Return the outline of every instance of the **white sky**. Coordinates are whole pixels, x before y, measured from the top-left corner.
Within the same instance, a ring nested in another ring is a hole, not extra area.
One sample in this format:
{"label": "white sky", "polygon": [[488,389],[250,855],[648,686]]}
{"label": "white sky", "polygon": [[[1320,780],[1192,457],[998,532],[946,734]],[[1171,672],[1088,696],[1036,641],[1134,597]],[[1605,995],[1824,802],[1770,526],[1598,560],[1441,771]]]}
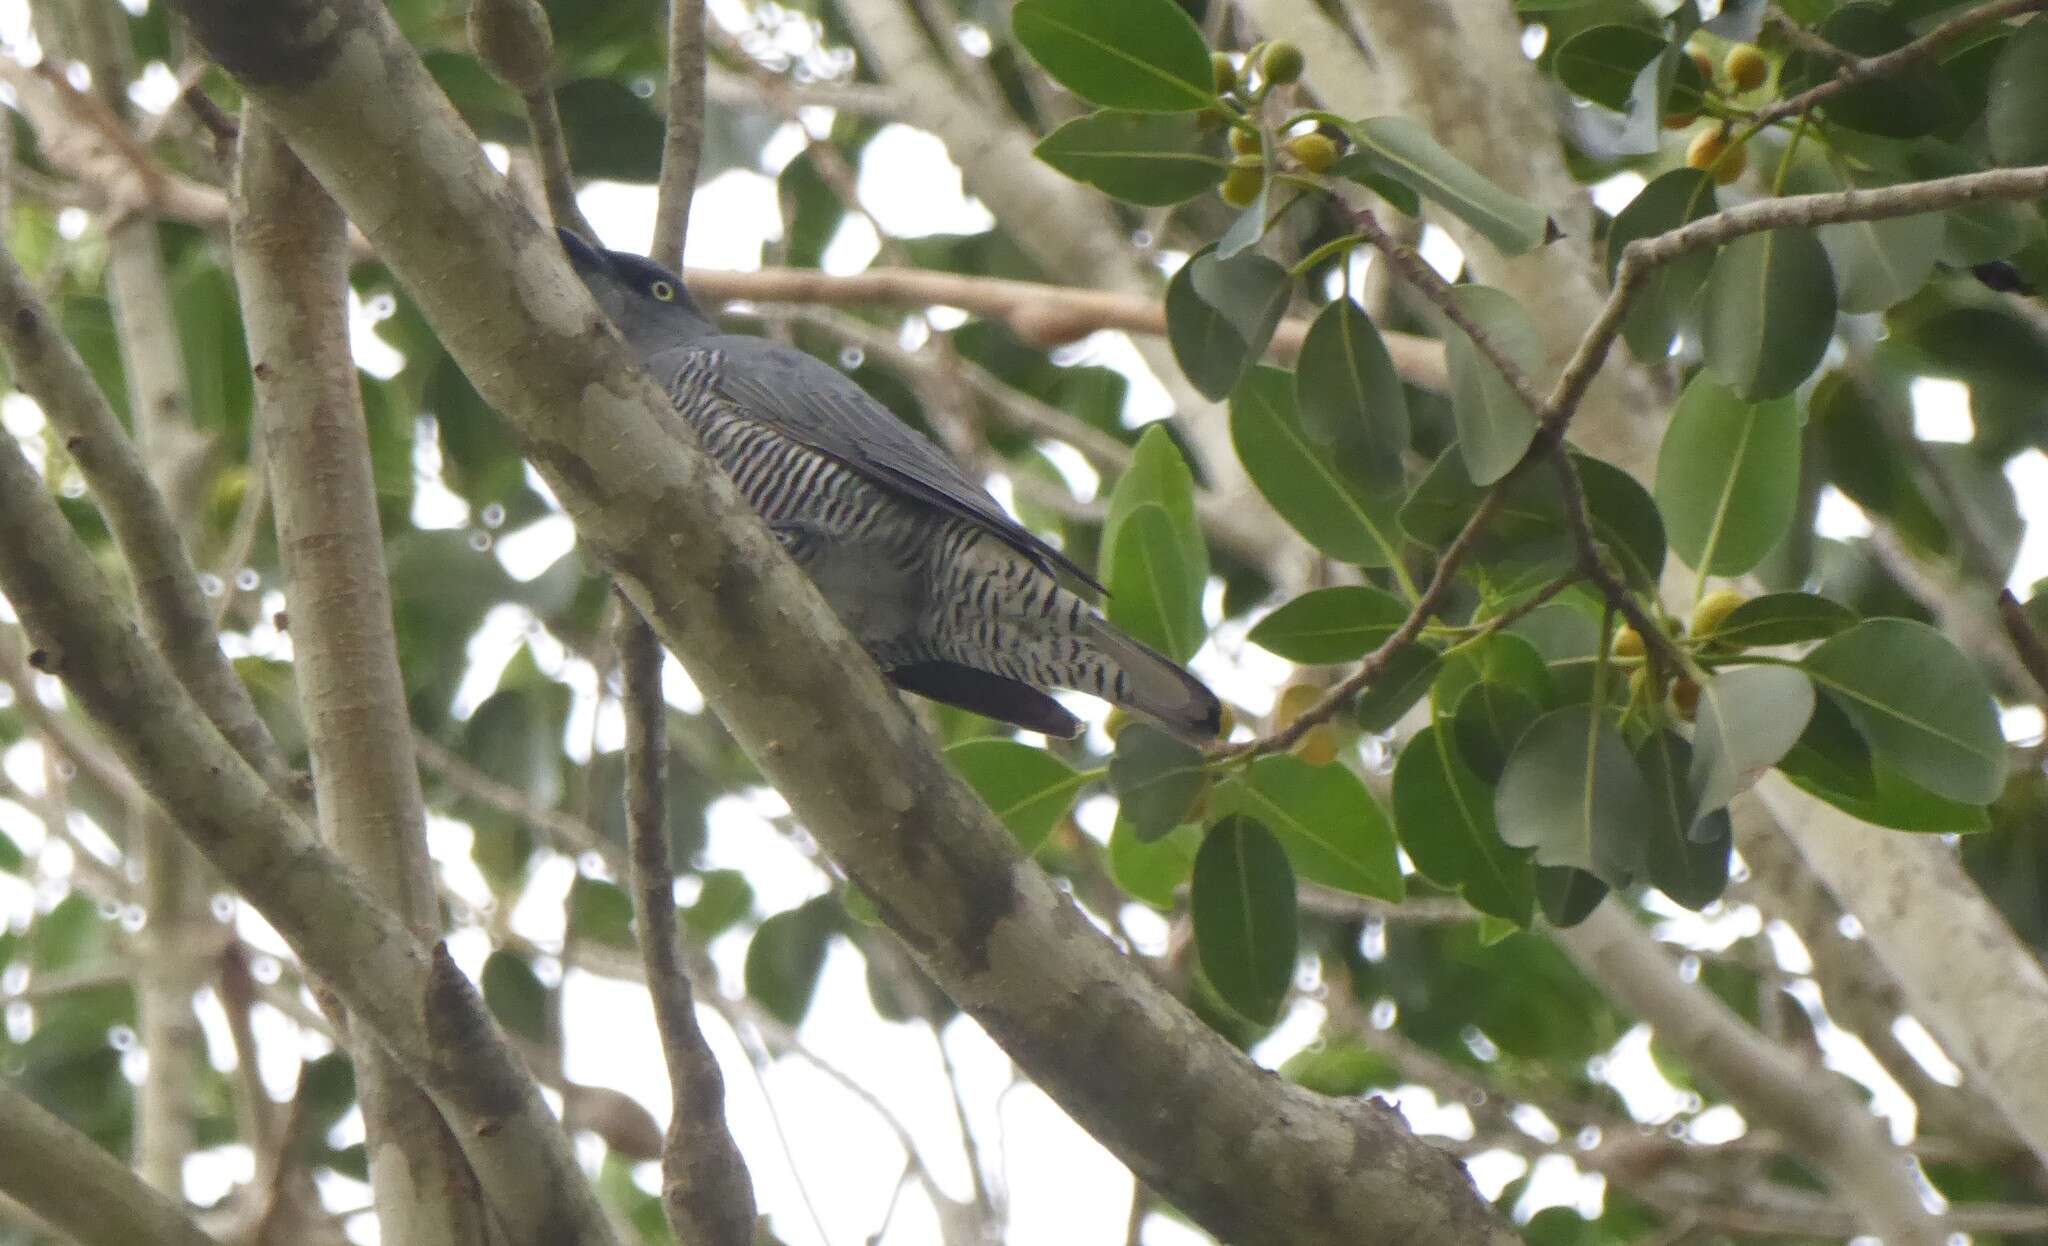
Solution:
{"label": "white sky", "polygon": [[[776,1232],[794,1246],[858,1246],[876,1232],[905,1160],[895,1134],[868,1105],[802,1059],[776,1060],[759,1080],[736,1035],[708,1009],[700,1017],[727,1073],[729,1119]],[[972,1022],[961,1019],[943,1034],[964,1086],[964,1111],[1011,1202],[1011,1243],[1121,1244],[1132,1185],[1126,1171],[1034,1088],[1016,1080],[1005,1057]],[[885,1023],[870,1008],[860,958],[842,943],[829,954],[802,1040],[892,1109],[950,1196],[970,1190],[953,1107],[933,1047],[920,1028]],[[630,986],[573,970],[565,980],[566,1075],[626,1091],[665,1121],[665,1077],[644,993]],[[893,235],[975,231],[992,223],[933,137],[890,125],[868,145],[858,170],[861,199]],[[694,201],[689,264],[753,269],[780,220],[772,172],[800,149],[798,134],[788,127],[769,144],[765,172],[728,171],[701,187]],[[584,756],[595,720],[598,748],[618,747],[616,708],[599,701],[596,676],[513,606],[495,611],[469,649],[471,666],[456,699],[459,713],[477,705],[522,644],[572,689],[575,707],[564,748]],[[789,907],[830,888],[828,875],[768,822],[778,802],[768,796],[719,801],[701,865],[744,869],[765,913]],[[570,547],[575,534],[558,513],[510,533],[440,484],[438,451],[428,436],[418,450],[415,522],[426,527],[470,527],[513,576],[536,576]],[[0,799],[0,825],[40,862],[43,875],[31,883],[0,874],[0,921],[18,927],[63,896],[73,860],[24,808]],[[1637,1119],[1652,1126],[1698,1106],[1658,1073],[1639,1025],[1597,1063]],[[1194,665],[1250,707],[1265,704],[1289,668],[1243,642],[1243,623],[1222,628]],[[2013,583],[2022,589],[2048,571],[2048,460],[2033,450],[2007,467],[2030,526]],[[643,251],[652,225],[652,189],[597,183],[580,199],[607,245]],[[571,863],[559,857],[539,867],[510,917],[515,930],[544,946],[558,945]],[[1603,1184],[1570,1164],[1570,1138],[1541,1160],[1520,1215],[1559,1203],[1597,1212]],[[266,1082],[279,1098],[289,1094],[300,1060],[325,1046],[270,1007],[257,1008]],[[1133,379],[1132,423],[1166,414],[1165,392],[1121,335],[1100,334],[1061,357],[1114,365]],[[1898,1136],[1910,1131],[1911,1107],[1855,1040],[1822,1025],[1830,1062],[1871,1087]],[[1944,382],[1915,386],[1916,431],[1932,441],[1968,438],[1968,391]],[[1665,937],[1705,951],[1757,930],[1755,910],[1725,910],[1700,917],[1668,907]],[[468,856],[468,828],[436,818],[429,844],[457,893],[481,901],[488,893]],[[194,1155],[187,1169],[188,1194],[210,1201],[251,1169],[247,1149],[232,1146]],[[367,371],[390,376],[404,360],[374,333],[389,304],[372,296],[353,309],[358,359]],[[1417,1128],[1452,1138],[1471,1136],[1467,1113],[1412,1087],[1393,1096]],[[928,1201],[912,1187],[880,1241],[888,1246],[937,1242],[937,1219]],[[1275,1066],[1312,1037],[1322,1008],[1309,998],[1255,1054]],[[825,254],[828,271],[857,271],[877,253],[868,224],[850,217]],[[0,767],[26,791],[42,788],[40,747],[27,741],[0,752]],[[1525,1172],[1517,1156],[1492,1151],[1471,1165],[1489,1195]],[[0,406],[0,425],[33,445],[42,420],[31,402],[12,394]],[[711,946],[724,991],[738,992],[745,938],[727,934]],[[219,1004],[206,994],[200,1008],[216,1064],[233,1061]],[[1838,493],[1822,509],[1823,530],[1849,536],[1865,521]],[[24,0],[0,0],[0,40],[21,49],[27,28]],[[1739,1135],[1741,1119],[1724,1106],[1693,1120],[1702,1141]],[[475,975],[490,947],[473,929],[450,938],[458,961]],[[1202,1241],[1199,1235],[1155,1215],[1143,1239],[1150,1246]],[[231,638],[237,650],[284,656],[288,640],[270,630]],[[665,683],[673,703],[692,713],[703,703],[671,658]],[[172,93],[169,72],[152,65],[137,98],[160,109]],[[1423,250],[1434,265],[1456,269],[1449,238],[1431,230]],[[284,951],[261,918],[244,911],[239,924],[258,945]],[[1774,927],[1771,940],[1789,969],[1804,956],[1790,932]],[[328,1194],[335,1205],[363,1206],[368,1190],[337,1180]],[[1641,186],[1622,178],[1596,192],[1611,209]],[[1165,937],[1163,923],[1139,921],[1131,932],[1143,943]],[[1080,818],[1090,833],[1107,834],[1099,801]],[[352,1222],[352,1237],[375,1240],[367,1217]],[[637,1173],[643,1189],[659,1189],[653,1165]],[[12,1030],[31,1023],[19,1006],[4,1018]],[[1074,705],[1099,725],[1100,707],[1082,700]],[[1911,1041],[1935,1053],[1923,1032],[1910,1025]],[[142,1073],[143,1053],[130,1052],[131,1073]],[[1382,1004],[1375,1021],[1392,1024],[1391,1004]],[[1210,592],[1209,614],[1220,616],[1220,592]]]}

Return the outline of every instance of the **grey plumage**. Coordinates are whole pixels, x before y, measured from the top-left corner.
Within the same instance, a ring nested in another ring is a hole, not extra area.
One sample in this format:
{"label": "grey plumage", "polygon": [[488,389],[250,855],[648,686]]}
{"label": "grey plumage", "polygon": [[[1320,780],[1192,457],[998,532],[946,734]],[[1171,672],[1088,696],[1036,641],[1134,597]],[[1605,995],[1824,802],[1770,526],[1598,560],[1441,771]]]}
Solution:
{"label": "grey plumage", "polygon": [[1209,737],[1218,731],[1221,705],[1205,687],[1171,661],[1113,628],[1089,603],[1102,587],[1068,557],[1011,519],[933,443],[916,433],[835,368],[801,351],[764,338],[723,334],[694,304],[678,277],[643,257],[596,249],[562,232],[572,266],[726,473],[886,673],[907,690],[1050,734],[1072,736],[1080,724],[1043,690],[1072,688],[1135,710],[1186,736]]}

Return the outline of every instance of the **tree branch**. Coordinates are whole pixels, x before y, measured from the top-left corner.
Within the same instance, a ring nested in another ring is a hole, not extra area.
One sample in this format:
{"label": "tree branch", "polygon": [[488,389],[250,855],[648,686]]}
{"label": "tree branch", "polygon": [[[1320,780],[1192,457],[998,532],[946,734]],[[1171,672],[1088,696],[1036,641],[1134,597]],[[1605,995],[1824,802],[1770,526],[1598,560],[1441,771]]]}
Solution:
{"label": "tree branch", "polygon": [[933,976],[1074,1116],[1166,1197],[1222,1237],[1248,1242],[1353,1243],[1362,1229],[1419,1242],[1511,1240],[1453,1160],[1416,1141],[1387,1108],[1327,1099],[1275,1082],[1128,963],[1043,875],[1020,860],[1007,833],[942,760],[810,582],[785,556],[590,303],[549,235],[508,204],[488,166],[382,8],[363,0],[271,11],[258,23],[235,0],[182,0],[178,6],[212,56],[254,94],[403,280],[474,383],[520,433],[523,448],[574,519],[585,547],[612,569],[752,757]]}
{"label": "tree branch", "polygon": [[[1847,57],[1830,79],[1793,96],[1785,97],[1758,112],[1749,123],[1759,127],[1809,111],[1857,84],[1888,75],[1932,57],[1935,52],[1965,34],[1984,25],[2048,7],[2048,0],[2000,0],[1975,8],[1947,20],[1916,39],[1883,55],[1867,58]],[[1838,49],[1836,59],[1842,59]]]}
{"label": "tree branch", "polygon": [[691,200],[699,171],[705,122],[705,16],[703,0],[669,0],[667,108],[652,245],[648,255],[679,273],[682,269]]}
{"label": "tree branch", "polygon": [[1867,1230],[1898,1246],[1914,1243],[1936,1246],[1946,1240],[1941,1226],[1921,1202],[1910,1157],[1884,1139],[1879,1122],[1837,1082],[1824,1078],[1756,1034],[1705,988],[1683,982],[1663,950],[1612,900],[1599,906],[1584,922],[1553,935],[1607,995],[1654,1026],[1658,1038],[1730,1094],[1748,1117],[1769,1124],[1808,1163],[1825,1175],[1838,1201],[1852,1207]]}
{"label": "tree branch", "polygon": [[143,1242],[173,1246],[219,1246],[215,1239],[199,1229],[171,1198],[143,1183],[132,1171],[78,1131],[5,1082],[0,1082],[0,1186],[20,1203],[82,1246],[129,1246]]}
{"label": "tree branch", "polygon": [[[342,215],[254,106],[244,108],[237,171],[233,256],[275,506],[278,545],[294,616],[294,667],[313,765],[315,805],[322,834],[416,934],[430,939],[440,924],[424,834],[424,814],[391,609],[368,439],[349,347],[347,262]],[[382,1229],[398,1241],[483,1246],[490,1234],[475,1176],[434,1105],[376,1036],[360,1026],[350,1036]]]}
{"label": "tree branch", "polygon": [[2048,694],[2048,647],[2015,595],[2008,588],[2000,590],[1998,606],[2000,620],[2024,668],[2044,694]]}
{"label": "tree branch", "polygon": [[691,981],[682,963],[666,817],[664,726],[667,710],[661,689],[662,647],[652,630],[632,606],[622,601],[616,634],[626,726],[626,805],[636,932],[671,1088],[671,1115],[662,1151],[663,1205],[678,1241],[714,1246],[744,1246],[754,1238],[755,1204],[751,1178],[725,1120],[723,1078],[714,1056],[697,1023]]}

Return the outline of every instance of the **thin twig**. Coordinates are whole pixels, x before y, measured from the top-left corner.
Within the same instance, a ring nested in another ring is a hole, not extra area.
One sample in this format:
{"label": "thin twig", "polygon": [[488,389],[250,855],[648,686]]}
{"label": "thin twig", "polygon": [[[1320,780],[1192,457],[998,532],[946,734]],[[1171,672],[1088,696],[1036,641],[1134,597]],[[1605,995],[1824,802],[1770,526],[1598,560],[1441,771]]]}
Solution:
{"label": "thin twig", "polygon": [[651,256],[679,273],[682,267],[692,196],[700,165],[705,121],[705,19],[703,0],[670,0],[667,110]]}
{"label": "thin twig", "polygon": [[679,1241],[715,1246],[745,1246],[753,1237],[755,1205],[751,1179],[725,1121],[723,1074],[696,1020],[692,986],[682,962],[666,821],[665,703],[661,690],[662,648],[649,625],[622,596],[617,634],[626,734],[626,801],[636,926],[647,986],[655,1014],[671,1088],[671,1115],[662,1151],[663,1205]]}
{"label": "thin twig", "polygon": [[2028,673],[2044,692],[2048,694],[2048,647],[2017,597],[2008,588],[2000,591],[1998,606],[1999,616],[2010,639]]}

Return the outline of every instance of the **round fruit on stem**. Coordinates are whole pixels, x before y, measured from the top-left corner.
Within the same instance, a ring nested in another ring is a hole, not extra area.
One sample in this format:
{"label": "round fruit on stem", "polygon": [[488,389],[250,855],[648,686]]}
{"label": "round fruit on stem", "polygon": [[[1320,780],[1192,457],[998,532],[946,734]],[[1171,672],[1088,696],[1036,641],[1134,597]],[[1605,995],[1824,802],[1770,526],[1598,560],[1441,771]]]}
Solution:
{"label": "round fruit on stem", "polygon": [[1723,70],[1739,94],[1759,89],[1769,77],[1769,65],[1761,50],[1751,44],[1744,43],[1733,46],[1726,55],[1723,62]]}

